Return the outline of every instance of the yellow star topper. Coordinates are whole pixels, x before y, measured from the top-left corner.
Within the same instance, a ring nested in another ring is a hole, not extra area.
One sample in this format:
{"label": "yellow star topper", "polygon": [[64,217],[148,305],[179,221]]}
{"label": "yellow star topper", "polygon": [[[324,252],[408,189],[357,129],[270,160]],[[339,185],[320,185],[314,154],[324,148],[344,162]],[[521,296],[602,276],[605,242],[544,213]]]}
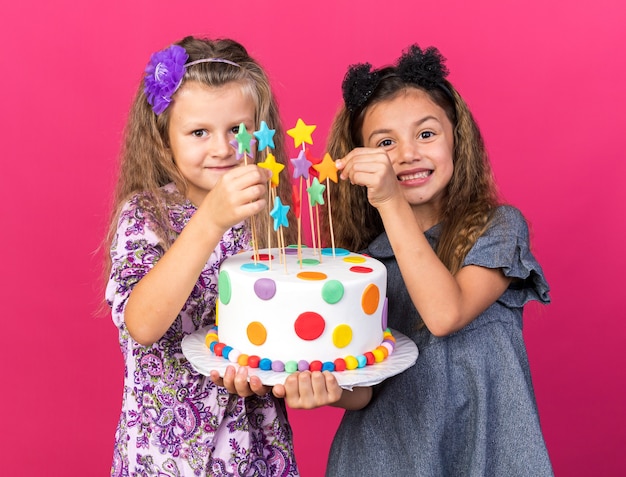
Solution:
{"label": "yellow star topper", "polygon": [[277,162],[273,154],[269,153],[264,161],[257,164],[259,167],[267,169],[272,172],[271,180],[272,186],[278,186],[280,178],[279,177],[280,172],[284,169],[284,165]]}
{"label": "yellow star topper", "polygon": [[328,178],[337,184],[337,168],[334,161],[328,152],[326,153],[322,161],[318,164],[314,164],[313,168],[318,171],[319,175],[319,181],[322,182]]}
{"label": "yellow star topper", "polygon": [[299,118],[294,128],[288,130],[286,133],[294,139],[294,144],[296,148],[300,146],[303,142],[312,145],[313,143],[311,135],[316,128],[316,125],[307,125],[303,120]]}

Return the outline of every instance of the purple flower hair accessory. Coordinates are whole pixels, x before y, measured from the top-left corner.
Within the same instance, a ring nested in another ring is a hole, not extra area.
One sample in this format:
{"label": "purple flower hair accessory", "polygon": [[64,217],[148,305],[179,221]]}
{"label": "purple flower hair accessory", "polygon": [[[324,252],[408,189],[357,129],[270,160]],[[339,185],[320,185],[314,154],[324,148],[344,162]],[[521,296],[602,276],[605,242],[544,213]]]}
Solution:
{"label": "purple flower hair accessory", "polygon": [[152,54],[149,62],[145,70],[144,89],[147,99],[155,114],[161,114],[169,105],[171,101],[171,97],[177,90],[181,82],[186,70],[186,62],[188,58],[188,54],[184,48],[178,45],[173,45],[163,50]]}

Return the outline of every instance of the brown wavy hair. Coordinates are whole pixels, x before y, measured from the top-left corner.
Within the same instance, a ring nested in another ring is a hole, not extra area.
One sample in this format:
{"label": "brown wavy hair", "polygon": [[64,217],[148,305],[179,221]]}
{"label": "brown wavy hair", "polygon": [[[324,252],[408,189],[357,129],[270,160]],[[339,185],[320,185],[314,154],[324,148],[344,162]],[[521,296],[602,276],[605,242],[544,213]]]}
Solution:
{"label": "brown wavy hair", "polygon": [[[106,258],[105,271],[107,280],[111,265],[109,250],[116,233],[120,212],[123,205],[132,196],[141,193],[141,204],[147,212],[164,249],[168,249],[176,238],[174,231],[170,228],[167,211],[171,203],[184,201],[188,185],[171,157],[168,147],[169,108],[157,116],[147,101],[142,80],[138,88],[128,116],[120,157],[119,178],[115,190],[109,228],[104,245]],[[210,40],[189,36],[176,43],[184,48],[189,56],[188,62],[208,58],[222,58],[236,63],[241,67],[215,62],[197,64],[187,68],[181,84],[191,80],[213,88],[217,88],[236,81],[256,104],[255,121],[257,127],[263,119],[275,132],[273,153],[279,163],[287,165],[287,155],[277,102],[272,92],[269,79],[260,64],[252,58],[241,44],[231,39]],[[258,247],[265,247],[268,224],[270,220],[269,213],[260,212],[254,220]],[[284,204],[291,204],[292,191],[289,180],[282,180],[278,186],[277,192]],[[180,194],[165,194],[160,188],[170,182],[174,182]],[[287,243],[295,242],[295,233],[288,228],[284,231]],[[258,151],[257,160],[265,160],[266,151]]]}
{"label": "brown wavy hair", "polygon": [[[383,78],[365,104],[359,110],[351,112],[343,105],[335,117],[328,140],[328,151],[334,159],[342,158],[355,148],[363,145],[362,127],[365,114],[372,105],[393,99],[410,88],[422,89],[433,102],[442,108],[452,124],[454,133],[453,174],[445,192],[444,200],[439,219],[442,229],[436,252],[440,259],[452,273],[456,273],[461,267],[465,257],[480,235],[486,230],[494,210],[499,202],[497,190],[481,133],[466,103],[450,82],[442,80],[443,87],[423,88],[407,81],[394,74],[395,67],[388,67],[380,72]],[[340,181],[337,187],[331,187],[336,245],[353,250],[362,250],[375,238],[384,231],[383,223],[376,209],[368,203],[366,187],[352,185],[347,181]]]}

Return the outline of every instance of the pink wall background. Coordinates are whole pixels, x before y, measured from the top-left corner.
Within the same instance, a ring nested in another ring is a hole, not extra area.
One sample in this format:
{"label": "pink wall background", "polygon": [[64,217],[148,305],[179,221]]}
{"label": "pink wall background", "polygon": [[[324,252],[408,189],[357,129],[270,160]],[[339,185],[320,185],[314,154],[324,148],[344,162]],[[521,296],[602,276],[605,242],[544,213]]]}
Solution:
{"label": "pink wall background", "polygon": [[[150,53],[187,34],[233,37],[244,43],[269,71],[287,127],[292,127],[298,117],[318,126],[312,151],[322,155],[329,124],[340,100],[340,82],[348,64],[367,60],[378,66],[394,59],[411,43],[437,46],[448,59],[452,79],[471,106],[484,134],[504,197],[522,209],[533,226],[534,247],[552,285],[552,306],[528,308],[525,331],[543,429],[557,476],[626,475],[626,361],[624,351],[626,324],[620,279],[625,267],[626,213],[625,160],[626,6],[622,0],[581,0],[577,2],[501,0],[423,2],[411,0],[231,2],[146,0],[97,2],[24,0],[3,5],[0,23],[0,141],[3,161],[0,173],[2,348],[0,467],[4,476],[87,476],[108,474],[114,432],[120,405],[123,367],[111,318],[97,310],[101,299],[99,243],[105,230],[121,133],[131,99]],[[330,440],[341,416],[338,410],[292,411],[298,457],[303,477],[322,476]]]}

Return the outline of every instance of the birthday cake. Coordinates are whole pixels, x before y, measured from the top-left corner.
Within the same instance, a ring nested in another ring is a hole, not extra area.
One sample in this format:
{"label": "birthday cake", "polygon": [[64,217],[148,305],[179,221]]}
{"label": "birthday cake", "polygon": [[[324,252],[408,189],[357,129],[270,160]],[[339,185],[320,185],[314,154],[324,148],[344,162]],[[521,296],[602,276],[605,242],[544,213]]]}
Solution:
{"label": "birthday cake", "polygon": [[340,249],[287,248],[245,252],[226,259],[220,268],[218,286],[217,326],[206,334],[206,343],[213,353],[239,365],[281,372],[312,370],[342,371],[356,369],[382,361],[394,350],[395,340],[387,328],[386,270],[382,263],[370,257]]}

